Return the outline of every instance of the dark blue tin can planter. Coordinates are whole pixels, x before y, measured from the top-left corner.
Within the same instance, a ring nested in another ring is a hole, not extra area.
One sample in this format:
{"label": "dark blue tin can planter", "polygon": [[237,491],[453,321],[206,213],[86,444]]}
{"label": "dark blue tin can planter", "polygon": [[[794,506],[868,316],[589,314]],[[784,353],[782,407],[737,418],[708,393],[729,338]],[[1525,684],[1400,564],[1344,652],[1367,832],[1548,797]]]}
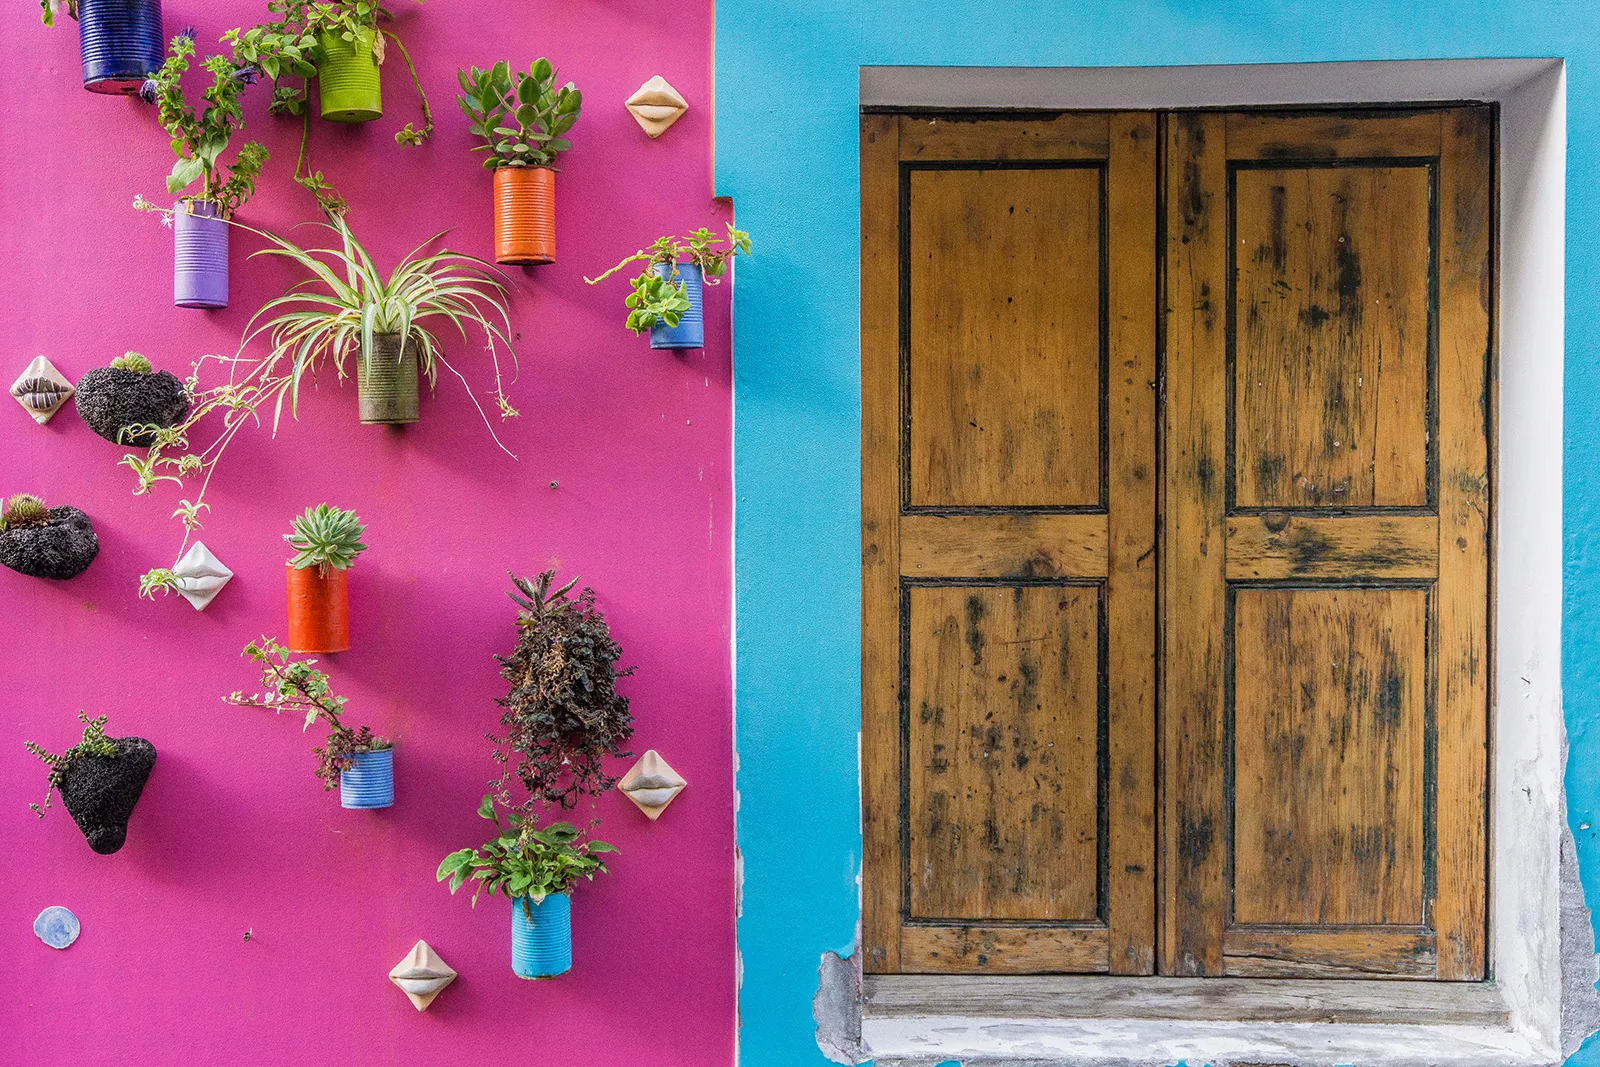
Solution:
{"label": "dark blue tin can planter", "polygon": [[164,62],[165,44],[163,37],[161,0],[79,0],[78,11],[83,83],[85,89],[102,94],[136,94],[144,81],[158,72]]}
{"label": "dark blue tin can planter", "polygon": [[[541,903],[533,903],[531,898],[516,897],[512,899],[512,967],[516,976],[527,979],[548,979],[571,970],[571,941],[570,894],[547,895]],[[527,915],[531,909],[532,922]]]}
{"label": "dark blue tin can planter", "polygon": [[[692,264],[677,264],[678,280],[684,283],[691,308],[683,313],[677,326],[672,328],[659,320],[652,326],[650,344],[653,349],[695,349],[704,347],[702,303],[703,282],[701,268]],[[674,264],[655,264],[654,269],[658,275],[665,278],[670,277]]]}
{"label": "dark blue tin can planter", "polygon": [[228,307],[228,274],[229,224],[219,217],[216,202],[191,200],[180,202],[174,209],[174,301],[177,307],[204,309],[219,309]]}
{"label": "dark blue tin can planter", "polygon": [[393,749],[385,749],[355,754],[352,768],[340,772],[340,795],[341,807],[349,809],[374,809],[390,807],[393,802]]}

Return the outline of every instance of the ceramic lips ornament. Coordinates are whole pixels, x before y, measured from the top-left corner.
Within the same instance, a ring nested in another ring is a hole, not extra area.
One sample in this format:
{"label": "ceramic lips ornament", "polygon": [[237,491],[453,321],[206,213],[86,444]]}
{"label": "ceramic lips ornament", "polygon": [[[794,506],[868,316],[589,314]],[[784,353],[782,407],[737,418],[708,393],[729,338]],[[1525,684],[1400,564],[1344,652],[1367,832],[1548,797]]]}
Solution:
{"label": "ceramic lips ornament", "polygon": [[228,568],[201,542],[196,542],[172,568],[174,575],[178,578],[177,591],[198,611],[204,610],[233,576],[233,572]]}
{"label": "ceramic lips ornament", "polygon": [[390,980],[404,992],[419,1012],[427,1010],[434,998],[457,977],[457,973],[443,961],[425,941],[419,940],[404,959],[389,972]]}
{"label": "ceramic lips ornament", "polygon": [[38,424],[42,425],[48,422],[73,394],[74,387],[45,356],[41,355],[33,360],[10,387],[10,393]]}
{"label": "ceramic lips ornament", "polygon": [[665,809],[687,784],[656,751],[652,749],[647,751],[619,782],[619,788],[653,821],[657,820]]}
{"label": "ceramic lips ornament", "polygon": [[656,139],[675,123],[687,110],[687,102],[662,76],[656,75],[643,84],[626,102],[627,107],[641,127],[651,139]]}

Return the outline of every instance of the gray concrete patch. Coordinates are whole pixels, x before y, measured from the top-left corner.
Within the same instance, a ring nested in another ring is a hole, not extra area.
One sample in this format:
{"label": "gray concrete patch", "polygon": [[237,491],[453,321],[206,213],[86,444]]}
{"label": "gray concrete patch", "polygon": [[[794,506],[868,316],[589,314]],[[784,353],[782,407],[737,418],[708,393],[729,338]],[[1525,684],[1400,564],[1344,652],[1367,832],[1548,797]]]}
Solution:
{"label": "gray concrete patch", "polygon": [[816,1042],[823,1054],[832,1062],[849,1065],[865,1062],[861,1052],[861,986],[858,952],[847,958],[830,951],[822,954],[819,969],[819,985],[813,1000],[813,1015],[816,1022]]}

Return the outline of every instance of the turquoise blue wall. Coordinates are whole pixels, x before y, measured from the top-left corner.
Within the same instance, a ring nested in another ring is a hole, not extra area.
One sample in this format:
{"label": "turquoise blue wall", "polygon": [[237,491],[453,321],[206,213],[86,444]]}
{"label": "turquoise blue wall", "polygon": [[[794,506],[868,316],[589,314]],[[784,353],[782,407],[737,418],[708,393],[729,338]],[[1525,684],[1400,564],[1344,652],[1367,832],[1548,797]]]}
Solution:
{"label": "turquoise blue wall", "polygon": [[[754,1067],[825,1063],[814,1043],[811,1005],[822,951],[851,952],[858,918],[859,533],[858,226],[858,67],[885,64],[1036,66],[1164,65],[1436,58],[1561,56],[1568,61],[1569,146],[1567,244],[1564,686],[1570,744],[1568,809],[1589,901],[1600,901],[1600,841],[1578,825],[1600,826],[1600,694],[1592,682],[1600,672],[1600,468],[1592,460],[1600,450],[1600,294],[1592,280],[1600,249],[1600,3],[1590,0],[1217,0],[1050,3],[1039,0],[807,0],[716,0],[716,191],[735,197],[739,225],[754,234],[758,254],[740,265],[735,297],[735,416],[737,711],[744,893],[738,941],[743,958],[741,1062]],[[1600,1065],[1600,1050],[1593,1041],[1568,1063]]]}

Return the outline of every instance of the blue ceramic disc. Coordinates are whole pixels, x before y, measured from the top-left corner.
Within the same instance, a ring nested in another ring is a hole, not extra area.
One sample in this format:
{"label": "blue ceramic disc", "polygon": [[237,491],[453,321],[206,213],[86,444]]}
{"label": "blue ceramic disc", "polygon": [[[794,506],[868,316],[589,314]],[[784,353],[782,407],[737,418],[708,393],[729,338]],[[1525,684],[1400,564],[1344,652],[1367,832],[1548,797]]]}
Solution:
{"label": "blue ceramic disc", "polygon": [[34,931],[38,937],[48,945],[57,949],[65,949],[75,942],[80,932],[80,923],[76,916],[67,908],[59,906],[51,906],[42,911],[34,922]]}

